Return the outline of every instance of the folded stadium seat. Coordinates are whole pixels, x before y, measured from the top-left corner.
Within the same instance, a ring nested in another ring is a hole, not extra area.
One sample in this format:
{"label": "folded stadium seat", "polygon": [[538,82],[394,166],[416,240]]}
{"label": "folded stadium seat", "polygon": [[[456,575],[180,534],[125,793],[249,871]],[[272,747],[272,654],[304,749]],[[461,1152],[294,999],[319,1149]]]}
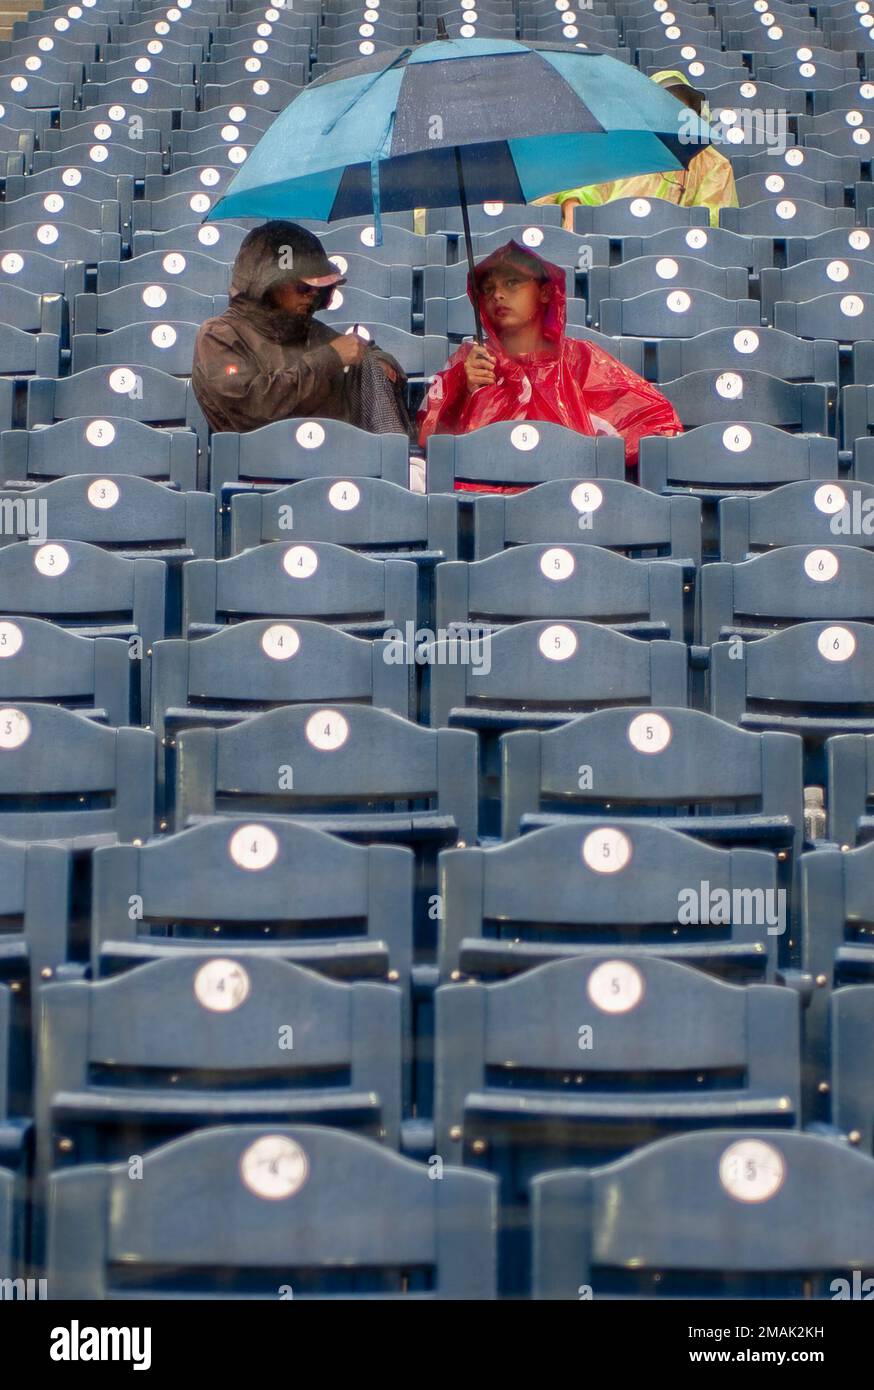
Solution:
{"label": "folded stadium seat", "polygon": [[[78,636],[51,622],[32,617],[3,618],[0,624],[0,653],[6,658],[0,666],[0,698],[4,701],[25,701],[62,705],[116,726],[129,725],[138,700],[131,702],[134,668],[127,643],[114,638]],[[3,502],[4,520],[9,518],[8,504]]]}
{"label": "folded stadium seat", "polygon": [[[171,156],[180,153],[192,154],[221,145],[229,147],[240,144],[250,148],[256,144],[267,128],[273,113],[250,111],[250,120],[234,123],[225,119],[221,122],[211,121],[196,129],[172,131],[169,143]],[[209,117],[211,113],[188,113]],[[255,122],[256,115],[261,117],[263,124]]]}
{"label": "folded stadium seat", "polygon": [[77,292],[84,290],[85,276],[85,262],[63,262],[36,252],[23,253],[12,251],[0,255],[0,288],[17,288],[23,292],[36,294],[42,299],[47,299],[51,296],[64,296],[69,302]]}
{"label": "folded stadium seat", "polygon": [[773,111],[784,111],[790,114],[800,114],[806,111],[806,93],[799,89],[791,90],[778,87],[771,83],[766,83],[748,75],[738,81],[728,82],[708,90],[708,103],[715,119],[720,119],[720,114],[723,109],[735,110],[744,109],[754,98],[758,108]]}
{"label": "folded stadium seat", "polygon": [[852,157],[830,154],[822,150],[792,144],[779,156],[770,150],[747,156],[740,155],[732,161],[736,176],[747,177],[752,174],[769,175],[789,173],[803,175],[811,179],[836,181],[849,189],[861,178],[861,159]]}
{"label": "folded stadium seat", "polygon": [[699,641],[708,646],[736,634],[746,641],[765,637],[800,622],[824,620],[870,622],[874,616],[874,598],[869,597],[874,569],[874,554],[860,546],[843,546],[838,535],[827,548],[792,544],[761,553],[736,564],[720,563],[703,566],[700,582]]}
{"label": "folded stadium seat", "polygon": [[201,190],[196,192],[184,192],[151,201],[137,201],[132,208],[132,229],[134,234],[147,231],[169,232],[190,224],[192,216],[197,217],[205,215],[221,197],[221,192]]}
{"label": "folded stadium seat", "polygon": [[[417,24],[415,13],[405,22],[392,22],[382,13],[375,23],[360,20],[352,14],[336,14],[327,16],[318,31],[318,54],[325,48],[333,48],[358,42],[362,39],[377,39],[385,43],[399,47],[417,41]],[[477,33],[484,36],[491,25],[477,24]],[[515,37],[513,31],[507,37]]]}
{"label": "folded stadium seat", "polygon": [[719,228],[689,227],[668,227],[654,235],[639,237],[625,236],[618,242],[623,263],[639,257],[696,259],[716,266],[729,268],[741,266],[757,275],[763,266],[772,265],[775,257],[772,238],[742,235]]}
{"label": "folded stadium seat", "polygon": [[[868,382],[874,371],[874,294],[860,292],[860,287],[849,287],[850,293],[837,292],[822,294],[799,303],[778,301],[773,307],[774,324],[777,328],[806,338],[814,337],[834,340],[847,360],[853,382]],[[869,276],[863,281],[864,270],[859,277],[860,284],[869,282]]]}
{"label": "folded stadium seat", "polygon": [[50,109],[44,110],[30,109],[13,101],[2,101],[0,105],[0,120],[8,131],[16,131],[26,136],[41,137],[50,126],[54,112]]}
{"label": "folded stadium seat", "polygon": [[89,63],[85,77],[88,84],[101,84],[118,80],[132,81],[138,78],[144,78],[151,82],[157,79],[175,85],[192,84],[195,80],[195,64],[191,62],[177,62],[159,55],[151,57],[144,54],[138,57],[130,56],[122,57],[112,61],[103,60]]}
{"label": "folded stadium seat", "polygon": [[742,66],[741,54],[727,54],[719,48],[717,35],[697,30],[696,36],[687,38],[687,31],[684,24],[681,36],[672,42],[665,43],[663,30],[660,35],[650,28],[645,33],[639,30],[629,34],[631,54],[637,53],[635,66],[642,70],[655,71],[671,68],[679,57],[702,64],[715,64],[721,67],[733,63]]}
{"label": "folded stadium seat", "polygon": [[[130,220],[133,192],[133,179],[129,176],[115,176],[103,173],[93,166],[86,169],[71,167],[45,169],[42,173],[6,179],[6,204],[10,205],[29,195],[41,195],[43,199],[52,194],[66,196],[70,191],[89,201],[116,203],[119,208],[120,226],[125,230]],[[49,210],[44,207],[42,217]]]}
{"label": "folded stadium seat", "polygon": [[298,5],[284,13],[273,6],[270,20],[256,10],[236,12],[231,11],[220,17],[220,22],[212,28],[212,39],[215,44],[240,43],[247,40],[251,43],[258,39],[274,39],[284,43],[303,43],[309,33],[311,45],[315,43],[321,24],[321,4]]}
{"label": "folded stadium seat", "polygon": [[830,1068],[829,1092],[831,1097],[830,1116],[833,1124],[866,1154],[870,1155],[874,1149],[874,1098],[871,1091],[871,1073],[865,1062],[871,1051],[871,1021],[874,1016],[874,988],[870,985],[847,985],[831,994],[828,1036]]}
{"label": "folded stadium seat", "polygon": [[109,35],[109,26],[107,22],[91,23],[81,19],[72,19],[63,14],[48,12],[37,16],[15,21],[12,26],[11,40],[27,39],[33,41],[44,35],[97,45],[107,42]]}
{"label": "folded stadium seat", "polygon": [[6,326],[32,333],[42,333],[63,336],[66,330],[67,306],[62,294],[38,294],[23,288],[12,279],[0,279],[0,320]]}
{"label": "folded stadium seat", "polygon": [[316,621],[279,622],[266,618],[237,623],[198,641],[162,641],[153,650],[152,710],[150,722],[163,746],[171,746],[179,732],[187,728],[225,726],[272,708],[290,704],[363,704],[391,711],[405,718],[414,716],[411,664],[391,662],[392,644],[383,640],[366,641]]}
{"label": "folded stadium seat", "polygon": [[[328,305],[318,310],[319,319],[329,327],[336,323],[347,324],[350,319],[359,320],[375,326],[384,324],[406,332],[411,331],[411,299],[398,296],[387,298],[370,293],[364,290],[345,285],[334,288]],[[426,326],[426,333],[444,333],[446,331]]]}
{"label": "folded stadium seat", "polygon": [[[660,383],[660,390],[671,401],[687,429],[706,424],[731,421],[764,424],[806,432],[825,434],[828,429],[828,391],[826,385],[788,382],[756,370],[720,372],[694,371],[675,381]],[[656,456],[659,450],[675,443],[682,449],[682,442],[651,436],[641,441],[641,463],[646,449],[649,456]],[[748,448],[745,435],[724,446],[739,452]]]}
{"label": "folded stadium seat", "polygon": [[590,268],[587,279],[588,298],[596,321],[599,303],[606,298],[622,300],[665,287],[680,286],[686,289],[701,290],[731,299],[745,299],[749,285],[749,273],[745,266],[722,267],[713,264],[700,257],[686,256],[668,257],[643,254],[613,266],[607,265]]}
{"label": "folded stadium seat", "polygon": [[[157,173],[146,177],[144,188],[144,198],[146,202],[158,201],[182,193],[193,194],[206,192],[213,201],[223,192],[235,173],[230,167],[220,169],[206,164],[202,167],[194,167],[171,174]],[[188,222],[198,220],[188,218]]]}
{"label": "folded stadium seat", "polygon": [[[191,140],[196,140],[204,144],[216,142],[206,136],[210,128],[218,129],[222,142],[226,139],[224,129],[228,124],[233,125],[239,130],[256,130],[262,133],[267,130],[276,118],[276,113],[253,102],[243,105],[228,103],[222,108],[192,112],[184,112],[181,116],[181,127],[173,132],[171,138],[179,143],[180,148],[196,149],[198,145]],[[189,142],[186,147],[182,144],[187,135]],[[231,143],[239,137],[231,136]]]}
{"label": "folded stadium seat", "polygon": [[132,324],[166,319],[198,324],[215,315],[221,314],[227,306],[227,294],[209,295],[199,293],[182,282],[131,284],[109,292],[76,295],[73,306],[73,329],[75,334],[106,332]]}
{"label": "folded stadium seat", "polygon": [[309,32],[305,29],[298,35],[290,31],[288,41],[273,37],[227,43],[212,43],[209,52],[208,65],[212,67],[217,63],[234,62],[243,65],[243,72],[256,72],[260,69],[249,69],[244,66],[247,59],[254,57],[269,60],[271,64],[278,62],[291,65],[303,65],[304,71],[308,71],[311,53]]}
{"label": "folded stadium seat", "polygon": [[87,41],[79,42],[68,33],[67,38],[59,34],[52,36],[44,36],[41,40],[34,37],[5,40],[2,45],[3,55],[9,57],[17,56],[26,62],[28,56],[48,57],[71,61],[82,59],[96,59],[98,46]]}
{"label": "folded stadium seat", "polygon": [[141,41],[133,42],[112,42],[100,45],[100,58],[105,62],[110,62],[125,58],[136,60],[146,57],[151,58],[156,57],[176,63],[195,64],[203,61],[205,50],[202,44],[185,44],[174,40],[154,37],[145,44]]}
{"label": "folded stadium seat", "polygon": [[736,636],[711,647],[710,676],[712,713],[746,728],[799,732],[805,739],[807,757],[806,784],[825,785],[824,741],[834,734],[874,732],[872,708],[870,667],[874,650],[874,631],[866,621],[803,621],[770,636],[747,642]]}
{"label": "folded stadium seat", "polygon": [[846,129],[864,129],[870,132],[874,123],[874,114],[870,107],[855,108],[847,110],[833,109],[815,116],[799,118],[799,129],[804,134],[829,133]]}
{"label": "folded stadium seat", "polygon": [[832,259],[874,259],[874,236],[871,231],[858,227],[848,230],[832,230],[810,238],[788,238],[785,244],[786,266],[793,267],[806,261],[823,258]]}
{"label": "folded stadium seat", "polygon": [[153,252],[188,254],[196,251],[232,266],[249,228],[231,222],[214,222],[202,224],[188,222],[165,232],[139,231],[134,233],[131,240],[133,257]]}
{"label": "folded stadium seat", "polygon": [[276,112],[283,111],[286,107],[303,88],[289,81],[272,79],[256,76],[253,81],[251,75],[237,81],[220,84],[204,84],[200,89],[200,110],[210,110],[228,103],[256,103],[263,108]]}
{"label": "folded stadium seat", "polygon": [[760,850],[716,848],[653,822],[614,819],[548,826],[491,849],[449,849],[440,856],[440,971],[442,981],[470,973],[482,978],[510,975],[564,957],[638,956],[667,958],[733,977],[774,980],[779,936],[765,923],[765,914],[751,911],[751,902],[775,902],[776,856]]}
{"label": "folded stadium seat", "polygon": [[0,74],[0,102],[16,104],[28,110],[43,108],[72,108],[79,95],[86,89],[71,81],[58,81],[32,74],[25,75],[19,70],[18,74]]}
{"label": "folded stadium seat", "polygon": [[299,541],[328,541],[376,555],[411,560],[421,565],[457,558],[456,498],[450,496],[414,494],[407,487],[376,477],[338,477],[310,477],[267,493],[252,492],[231,497],[230,553],[234,555],[270,541],[288,540],[290,531]]}
{"label": "folded stadium seat", "polygon": [[290,418],[244,433],[220,432],[212,435],[210,451],[210,486],[220,509],[226,510],[233,493],[259,489],[259,483],[271,491],[278,484],[292,483],[307,478],[339,478],[344,472],[346,478],[379,478],[405,488],[409,485],[409,445],[405,436],[394,434],[375,435],[340,421]]}
{"label": "folded stadium seat", "polygon": [[[396,264],[413,267],[444,266],[447,260],[447,237],[441,234],[419,235],[404,227],[393,225],[383,220],[383,242],[381,246],[375,246],[375,229],[371,222],[331,226],[317,232],[330,258],[339,253],[345,255],[356,254],[382,264]],[[314,228],[314,223],[306,224]]]}
{"label": "folded stadium seat", "polygon": [[874,1211],[874,1161],[829,1138],[761,1129],[726,1129],[668,1138],[592,1173],[568,1170],[536,1177],[531,1186],[533,1249],[532,1291],[534,1299],[580,1299],[580,1288],[592,1289],[599,1298],[836,1298],[834,1271],[874,1268],[869,1212]]}
{"label": "folded stadium seat", "polygon": [[[153,122],[148,125],[150,113],[145,112],[134,121],[112,121],[91,117],[89,113],[76,113],[86,118],[75,124],[70,123],[62,129],[50,129],[40,136],[40,150],[60,151],[76,145],[87,145],[93,142],[109,145],[118,143],[141,151],[162,151],[165,147],[168,136]],[[126,110],[122,107],[115,108],[109,110]]]}
{"label": "folded stadium seat", "polygon": [[[714,329],[691,338],[661,340],[655,347],[655,381],[676,380],[688,372],[711,369],[744,370],[748,368],[780,377],[788,381],[814,381],[835,386],[838,380],[838,361],[837,344],[826,341],[805,341],[775,328],[758,328],[752,329]],[[763,274],[778,276],[786,272],[766,270]]]}
{"label": "folded stadium seat", "polygon": [[854,209],[839,207],[824,207],[812,202],[788,198],[768,199],[738,208],[720,208],[720,226],[741,233],[785,238],[791,236],[814,236],[821,232],[840,227],[852,227],[854,220]]}
{"label": "folded stadium seat", "polygon": [[[812,109],[815,117],[827,112],[832,111],[846,112],[854,109],[863,111],[867,108],[874,109],[874,84],[866,81],[851,81],[840,87],[832,89],[816,90],[812,91]],[[865,40],[866,48],[869,41]]]}
{"label": "folded stadium seat", "polygon": [[[497,201],[480,204],[472,204],[469,208],[470,231],[475,236],[487,235],[497,230],[504,231],[528,227],[561,227],[561,211],[557,204],[535,205],[507,203]],[[463,223],[460,207],[445,208],[427,208],[426,213],[426,225],[428,233],[441,232],[449,233],[456,237],[463,235]]]}
{"label": "folded stadium seat", "polygon": [[[81,89],[82,106],[87,107],[106,102],[116,103],[133,102],[148,109],[167,110],[195,110],[197,90],[193,83],[175,83],[158,78],[134,77],[130,78],[118,78],[104,82],[84,82]],[[0,92],[2,92],[2,79],[0,79]]]}
{"label": "folded stadium seat", "polygon": [[148,708],[150,681],[150,654],[154,642],[165,635],[167,570],[162,561],[146,558],[128,559],[77,539],[58,543],[15,542],[0,548],[0,579],[4,614],[42,616],[82,636],[123,638],[129,645],[129,658],[140,662],[140,689],[143,710]]}
{"label": "folded stadium seat", "polygon": [[666,25],[651,22],[626,20],[623,25],[624,41],[631,51],[659,50],[657,61],[661,61],[665,49],[669,48],[678,58],[682,56],[681,49],[686,46],[695,47],[695,54],[691,56],[697,60],[699,49],[715,63],[721,51],[720,37],[712,22],[703,24],[683,18],[681,23]]}
{"label": "folded stadium seat", "polygon": [[33,171],[36,175],[50,168],[91,167],[112,175],[143,179],[147,174],[159,174],[163,167],[163,155],[158,151],[145,151],[139,148],[133,148],[131,143],[118,140],[106,143],[66,145],[58,150],[37,150],[33,157]]}
{"label": "folded stadium seat", "polygon": [[776,172],[767,174],[754,172],[736,179],[736,189],[739,203],[742,208],[770,198],[790,199],[794,201],[819,202],[825,207],[840,208],[844,207],[844,186],[836,181],[826,181],[810,178],[800,173]]}
{"label": "folded stadium seat", "polygon": [[[389,842],[436,847],[477,841],[477,770],[475,737],[468,731],[426,729],[386,710],[355,704],[326,707],[310,704],[284,706],[252,716],[228,728],[183,730],[177,738],[175,824],[178,829],[217,817],[278,815],[308,824],[358,842]],[[277,772],[277,746],[286,749],[292,761]]]}
{"label": "folded stadium seat", "polygon": [[[366,255],[350,252],[343,254],[336,252],[330,255],[329,259],[346,279],[349,288],[363,291],[382,298],[397,296],[404,298],[409,305],[413,301],[413,274],[411,265],[382,262]],[[426,267],[440,271],[443,267]]]}
{"label": "folded stadium seat", "polygon": [[102,334],[75,333],[72,340],[72,373],[80,373],[96,366],[119,365],[129,360],[168,374],[189,377],[191,370],[195,341],[200,324],[182,321],[171,322],[163,320],[157,323],[140,321]]}
{"label": "folded stadium seat", "polygon": [[[671,961],[648,957],[613,959],[604,947],[590,958],[556,960],[502,983],[442,985],[436,994],[436,1080],[435,1147],[468,1166],[489,1170],[500,1178],[499,1253],[502,1294],[524,1296],[529,1282],[531,1243],[528,1184],[535,1175],[561,1167],[591,1167],[666,1134],[749,1122],[782,1131],[800,1126],[800,1006],[795,992],[775,985],[737,986]],[[76,984],[51,986],[46,994],[93,988]],[[626,1082],[617,1095],[617,1074]]]}
{"label": "folded stadium seat", "polygon": [[236,171],[255,147],[256,140],[249,144],[235,143],[230,145],[217,144],[194,153],[180,152],[172,153],[170,157],[170,171],[174,172],[191,167],[200,167],[206,162],[220,168],[229,166]]}
{"label": "folded stadium seat", "polygon": [[78,474],[107,477],[134,476],[169,483],[183,491],[195,490],[197,481],[197,440],[192,432],[185,430],[161,430],[132,419],[74,417],[49,426],[45,425],[31,430],[13,430],[0,432],[0,483],[7,485],[32,485]]}
{"label": "folded stadium seat", "polygon": [[731,299],[699,289],[676,288],[672,289],[653,289],[629,299],[608,298],[601,300],[599,326],[607,334],[635,335],[654,343],[657,338],[691,337],[715,328],[726,328],[741,325],[752,328],[760,324],[760,310],[757,302],[745,298]]}
{"label": "folded stadium seat", "polygon": [[[111,24],[111,42],[128,44],[139,42],[146,43],[155,39],[162,39],[172,38],[173,42],[202,46],[205,50],[210,41],[211,29],[208,25],[195,26],[178,23],[168,23],[166,19],[166,10],[155,10],[148,14],[144,12],[131,12],[131,17],[135,22]],[[167,106],[173,105],[168,101]]]}
{"label": "folded stadium seat", "polygon": [[213,296],[224,300],[229,286],[228,265],[200,252],[146,252],[145,256],[137,256],[125,261],[100,261],[97,265],[97,298],[102,299],[117,289],[122,288],[141,294],[148,288],[160,285],[169,293],[182,289],[200,296]]}
{"label": "folded stadium seat", "polygon": [[[609,237],[588,237],[583,242],[572,232],[559,227],[530,225],[521,225],[516,228],[505,228],[473,237],[475,259],[484,258],[505,244],[511,238],[534,251],[548,261],[583,274],[592,266],[606,266],[610,264],[611,249]],[[447,277],[462,271],[467,274],[465,262],[447,268]],[[425,298],[440,292],[436,289],[429,293],[429,280],[426,272],[425,283]],[[452,293],[457,293],[466,287],[466,279],[459,287],[453,279]]]}
{"label": "folded stadium seat", "polygon": [[[860,481],[874,481],[874,442],[871,437],[874,432],[874,395],[869,387],[861,385],[843,387],[841,395],[841,438],[845,458],[852,454],[853,464],[853,476]],[[859,527],[854,523],[853,530]]]}
{"label": "folded stadium seat", "polygon": [[462,435],[431,435],[427,442],[426,476],[428,492],[451,493],[461,483],[522,487],[557,479],[625,478],[624,445],[619,438],[584,436],[551,422],[499,422]]}
{"label": "folded stadium seat", "polygon": [[[71,131],[82,131],[81,139],[113,137],[94,136],[94,127],[108,125],[117,138],[119,133],[130,139],[130,131],[135,130],[144,137],[156,130],[163,139],[160,149],[165,146],[173,126],[174,111],[170,110],[150,109],[126,101],[122,103],[110,102],[90,106],[85,110],[63,111],[59,113],[58,133],[62,136]],[[48,138],[56,138],[53,128],[45,133]],[[90,136],[83,133],[90,127]]]}
{"label": "folded stadium seat", "polygon": [[580,206],[574,207],[574,230],[577,234],[590,232],[613,237],[646,237],[670,227],[703,227],[708,225],[708,209],[701,207],[683,208],[661,199],[637,198],[623,198],[598,207]]}
{"label": "folded stadium seat", "polygon": [[99,367],[65,378],[35,378],[28,383],[26,425],[28,429],[77,416],[90,419],[120,417],[163,426],[188,426],[197,434],[205,449],[207,425],[187,380],[171,377],[165,372],[138,365],[108,368]]}
{"label": "folded stadium seat", "polygon": [[[475,325],[473,308],[466,291],[448,299],[442,296],[435,298],[426,298],[424,302],[424,329],[426,334],[457,339],[473,336]],[[567,290],[566,309],[566,320],[569,327],[585,328],[587,322],[587,308],[585,299],[575,298],[573,294],[574,284],[574,272],[566,268],[565,273]]]}
{"label": "folded stadium seat", "polygon": [[[37,1170],[46,1177],[52,1168],[125,1160],[132,1146],[142,1156],[161,1143],[198,1129],[243,1122],[267,1125],[291,1120],[354,1131],[397,1149],[400,1141],[402,1035],[399,991],[386,983],[331,981],[288,961],[262,959],[252,952],[246,957],[198,960],[189,956],[154,961],[108,980],[53,984],[40,997],[40,1081],[35,1106],[38,1146]],[[182,1068],[189,1082],[184,1092],[167,1081],[168,1073]],[[139,1080],[148,1068],[158,1084],[146,1089]],[[257,1070],[260,1083],[252,1088],[251,1075]]]}
{"label": "folded stadium seat", "polygon": [[700,561],[701,539],[701,504],[695,497],[659,497],[624,481],[601,479],[572,485],[558,480],[538,484],[516,495],[492,495],[475,498],[473,515],[474,537],[473,559],[480,560],[517,545],[549,543],[559,545],[581,540],[633,557],[674,559],[692,573]]}
{"label": "folded stadium seat", "polygon": [[[0,1173],[19,1170],[23,1175],[29,1165],[29,1151],[33,1137],[33,1106],[31,1098],[32,1080],[28,1012],[9,985],[0,983],[0,1166]],[[5,1243],[0,1235],[0,1251]]]}
{"label": "folded stadium seat", "polygon": [[313,64],[310,76],[313,80],[325,75],[334,65],[355,61],[375,54],[391,54],[397,47],[392,41],[381,40],[376,35],[370,39],[360,39],[356,41],[335,45],[319,42],[317,61]]}
{"label": "folded stadium seat", "polygon": [[804,145],[817,148],[836,155],[857,157],[869,162],[874,155],[872,144],[872,131],[865,126],[853,127],[846,126],[833,132],[812,131],[804,136]]}
{"label": "folded stadium seat", "polygon": [[[271,817],[246,821],[237,815],[211,819],[122,854],[98,852],[94,859],[94,904],[91,947],[94,979],[146,961],[189,954],[209,957],[248,954],[274,960],[289,960],[341,979],[371,977],[408,982],[412,939],[413,853],[398,845],[357,846],[298,821]],[[141,916],[128,916],[128,901],[132,893],[141,901]]]}
{"label": "folded stadium seat", "polygon": [[[71,906],[71,852],[60,845],[24,844],[2,839],[0,843],[0,897],[4,918],[3,950],[0,954],[0,994],[6,1003],[0,1003],[0,1014],[11,1003],[21,1025],[21,1040],[29,1053],[28,1039],[38,988],[68,961]],[[30,1057],[26,1054],[22,1070],[29,1084],[31,1070]],[[7,1071],[0,1063],[1,1093],[7,1089]],[[0,1152],[9,1144],[4,1144],[4,1120],[0,1117]]]}
{"label": "folded stadium seat", "polygon": [[[223,1297],[235,1289],[239,1296],[276,1300],[277,1293],[296,1299],[343,1297],[480,1300],[495,1298],[496,1186],[493,1177],[445,1166],[441,1182],[430,1181],[431,1166],[404,1158],[369,1140],[337,1130],[272,1124],[269,1133],[256,1126],[228,1126],[197,1133],[162,1147],[143,1158],[144,1182],[131,1184],[128,1163],[57,1174],[50,1180],[48,1281],[59,1297],[112,1297],[116,1291]],[[193,1175],[205,1169],[212,1175],[195,1209],[190,1201]],[[113,1251],[122,1248],[139,1252],[121,1278]]]}
{"label": "folded stadium seat", "polygon": [[473,563],[450,561],[438,565],[436,573],[436,631],[470,636],[532,619],[577,619],[595,622],[635,637],[683,640],[683,566],[662,560],[648,561],[628,558],[596,545],[575,543],[567,546],[518,545]]}
{"label": "folded stadium seat", "polygon": [[841,55],[836,52],[834,62],[814,62],[806,61],[785,63],[779,66],[768,66],[765,61],[766,54],[759,55],[756,68],[756,76],[764,82],[787,89],[796,89],[807,91],[835,88],[846,84],[851,74],[841,60]]}
{"label": "folded stadium seat", "polygon": [[3,711],[4,742],[0,756],[0,783],[4,807],[0,817],[0,835],[14,840],[63,842],[75,851],[88,851],[96,845],[147,838],[154,828],[155,735],[143,728],[109,727],[78,712],[44,704],[19,702]]}
{"label": "folded stadium seat", "polygon": [[735,564],[777,546],[855,546],[874,550],[874,522],[863,530],[862,519],[874,509],[874,485],[848,479],[839,484],[814,481],[790,483],[758,496],[724,498],[719,505],[720,559]]}
{"label": "folded stadium seat", "polygon": [[[789,268],[780,269],[766,268],[761,275],[760,288],[763,312],[768,318],[772,315],[777,301],[792,301],[801,309],[803,301],[818,301],[827,297],[840,301],[841,297],[848,294],[862,297],[863,305],[874,291],[874,259],[858,259],[849,256],[837,258],[810,258]],[[803,323],[808,311],[804,304],[802,318]],[[835,336],[828,332],[821,335],[824,339]],[[846,330],[840,320],[841,334]],[[846,340],[839,336],[836,341]]]}
{"label": "folded stadium seat", "polygon": [[11,428],[13,421],[15,381],[28,376],[57,375],[60,369],[59,364],[60,341],[57,334],[28,332],[0,323],[0,373],[5,374],[0,381],[0,418],[5,428]]}
{"label": "folded stadium seat", "polygon": [[504,840],[574,817],[621,814],[650,818],[708,841],[795,852],[803,846],[802,740],[778,733],[750,734],[696,710],[631,708],[597,710],[547,732],[517,731],[502,737],[501,834]]}
{"label": "folded stadium seat", "polygon": [[333,543],[319,542],[303,545],[273,542],[225,560],[193,560],[183,567],[183,635],[200,636],[253,617],[311,618],[360,636],[383,637],[391,627],[405,631],[405,622],[416,622],[417,567],[406,561],[372,559]]}
{"label": "folded stadium seat", "polygon": [[[724,58],[735,57],[734,63],[703,62],[696,58],[682,58],[682,47],[687,46],[682,39],[675,49],[676,57],[671,66],[685,74],[689,82],[705,92],[729,83],[735,83],[749,80],[751,73],[736,55],[722,54]],[[664,69],[664,63],[640,65],[646,75],[651,76],[656,72]]]}
{"label": "folded stadium seat", "polygon": [[[0,229],[4,230],[26,224],[40,228],[37,234],[40,243],[52,247],[56,243],[45,241],[44,225],[54,219],[62,225],[116,234],[120,231],[120,206],[118,202],[99,202],[73,192],[34,193],[0,205]],[[81,254],[60,259],[87,259],[88,253]]]}

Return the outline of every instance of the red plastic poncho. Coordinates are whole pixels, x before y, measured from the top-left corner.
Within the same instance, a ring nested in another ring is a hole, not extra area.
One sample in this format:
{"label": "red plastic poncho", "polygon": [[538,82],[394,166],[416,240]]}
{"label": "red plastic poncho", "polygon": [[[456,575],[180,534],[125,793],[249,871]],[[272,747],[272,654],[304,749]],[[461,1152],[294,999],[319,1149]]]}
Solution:
{"label": "red plastic poncho", "polygon": [[[477,292],[485,341],[497,358],[496,384],[468,393],[463,363],[474,344],[463,343],[435,379],[418,414],[420,445],[433,433],[461,434],[498,422],[516,420],[552,421],[586,435],[620,434],[625,440],[627,466],[637,464],[639,439],[647,434],[682,434],[683,427],[671,404],[658,390],[593,343],[565,337],[566,300],[565,271],[512,240],[476,266]],[[484,273],[516,252],[539,261],[553,288],[551,301],[545,308],[542,332],[551,345],[549,350],[509,357],[488,315],[479,286]],[[517,492],[525,489],[458,484],[457,490]],[[474,288],[468,276],[468,294],[473,303]]]}

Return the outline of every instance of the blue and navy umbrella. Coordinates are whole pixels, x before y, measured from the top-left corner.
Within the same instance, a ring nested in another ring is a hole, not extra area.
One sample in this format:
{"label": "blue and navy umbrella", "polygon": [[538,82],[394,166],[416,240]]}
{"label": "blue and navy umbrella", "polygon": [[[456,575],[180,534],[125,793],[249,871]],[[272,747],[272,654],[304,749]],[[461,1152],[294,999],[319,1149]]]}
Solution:
{"label": "blue and navy umbrella", "polygon": [[466,200],[525,203],[558,189],[683,168],[709,140],[709,129],[691,111],[637,70],[608,56],[562,44],[496,39],[451,39],[441,36],[435,41],[388,51],[339,66],[309,85],[270,125],[207,219],[290,218],[329,220],[373,214],[380,240],[380,213],[461,204],[469,261],[473,265]]}

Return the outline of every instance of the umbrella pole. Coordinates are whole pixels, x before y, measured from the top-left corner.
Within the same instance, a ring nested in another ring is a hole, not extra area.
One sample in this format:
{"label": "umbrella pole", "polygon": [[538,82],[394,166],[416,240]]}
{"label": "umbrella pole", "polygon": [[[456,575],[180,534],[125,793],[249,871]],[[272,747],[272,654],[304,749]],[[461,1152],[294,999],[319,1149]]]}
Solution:
{"label": "umbrella pole", "polygon": [[[475,270],[468,210],[465,189],[460,148],[455,146],[455,157],[464,235],[468,263],[472,284],[475,284],[474,277]],[[483,346],[483,333],[478,301],[476,293],[473,294],[473,302],[475,325],[475,335],[477,344]]]}

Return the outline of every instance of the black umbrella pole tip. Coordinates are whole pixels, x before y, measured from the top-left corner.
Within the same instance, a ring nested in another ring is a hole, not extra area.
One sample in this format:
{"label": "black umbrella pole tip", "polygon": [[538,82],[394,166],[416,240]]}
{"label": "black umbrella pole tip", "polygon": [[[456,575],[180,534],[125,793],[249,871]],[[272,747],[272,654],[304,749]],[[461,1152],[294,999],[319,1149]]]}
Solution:
{"label": "black umbrella pole tip", "polygon": [[445,17],[437,17],[437,39],[448,39],[449,37],[446,27]]}

